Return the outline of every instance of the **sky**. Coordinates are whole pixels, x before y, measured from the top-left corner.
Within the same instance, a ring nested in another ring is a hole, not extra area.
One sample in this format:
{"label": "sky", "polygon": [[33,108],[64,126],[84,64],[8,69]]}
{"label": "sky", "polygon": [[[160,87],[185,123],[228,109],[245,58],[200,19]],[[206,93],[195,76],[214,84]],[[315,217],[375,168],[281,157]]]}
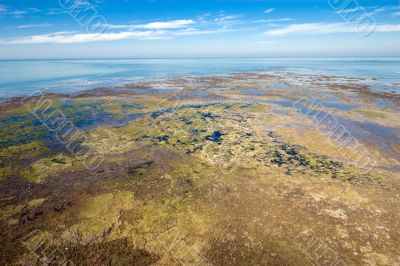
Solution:
{"label": "sky", "polygon": [[400,57],[400,0],[226,0],[17,0],[0,0],[0,59],[123,58],[185,58],[208,57]]}

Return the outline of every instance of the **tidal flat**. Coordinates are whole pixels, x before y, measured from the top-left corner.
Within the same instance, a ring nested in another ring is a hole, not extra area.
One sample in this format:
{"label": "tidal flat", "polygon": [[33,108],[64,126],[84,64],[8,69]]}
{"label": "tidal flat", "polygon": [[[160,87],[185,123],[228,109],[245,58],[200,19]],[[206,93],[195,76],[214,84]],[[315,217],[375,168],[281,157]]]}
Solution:
{"label": "tidal flat", "polygon": [[74,94],[46,94],[7,100],[0,103],[0,265],[40,265],[44,263],[70,265],[371,265],[397,265],[400,261],[400,94],[393,90],[375,90],[372,79],[260,72],[256,73],[237,73],[214,76],[185,76],[133,83],[122,86],[97,88]]}

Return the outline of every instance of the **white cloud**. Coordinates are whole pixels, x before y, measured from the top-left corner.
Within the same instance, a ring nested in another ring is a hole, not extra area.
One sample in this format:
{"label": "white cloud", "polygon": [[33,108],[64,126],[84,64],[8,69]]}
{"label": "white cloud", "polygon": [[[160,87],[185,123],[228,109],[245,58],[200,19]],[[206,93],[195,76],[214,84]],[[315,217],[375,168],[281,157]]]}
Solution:
{"label": "white cloud", "polygon": [[145,24],[137,25],[117,25],[109,24],[105,25],[107,28],[112,29],[173,29],[184,28],[196,23],[192,20],[173,20],[175,21],[157,22],[153,22]]}
{"label": "white cloud", "polygon": [[17,10],[10,13],[14,16],[18,16],[16,17],[22,16],[29,13],[28,11],[24,10]]}
{"label": "white cloud", "polygon": [[42,10],[35,8],[26,8],[28,9],[20,10],[16,10],[11,12],[10,14],[14,17],[15,17],[19,18],[24,16],[28,14],[32,14],[40,12]]}
{"label": "white cloud", "polygon": [[265,10],[264,13],[267,14],[271,13],[276,9],[272,8],[268,8],[270,9]]}
{"label": "white cloud", "polygon": [[[374,8],[370,11],[367,11],[367,9],[365,8],[361,6],[357,6],[359,7],[345,9],[341,9],[336,12],[336,13],[341,14],[355,13],[358,12],[357,16],[358,15],[364,17],[368,16],[372,16],[385,11],[388,10],[384,7],[378,8]],[[372,8],[370,7],[368,9],[369,10]]]}
{"label": "white cloud", "polygon": [[346,23],[335,23],[331,24],[317,23],[308,23],[306,24],[293,24],[283,28],[266,31],[265,34],[269,36],[277,36],[293,34],[310,34],[308,35],[315,34],[328,33],[341,32],[348,29],[349,28],[353,31],[351,27]]}
{"label": "white cloud", "polygon": [[205,30],[201,30],[193,28],[189,28],[187,29],[178,31],[174,33],[174,35],[181,36],[199,35],[210,34],[215,34],[227,32],[230,30],[224,29],[217,29]]}
{"label": "white cloud", "polygon": [[368,12],[362,16],[372,16],[382,12],[386,11],[386,8],[382,7],[383,8],[377,8],[369,12]]}
{"label": "white cloud", "polygon": [[47,23],[43,23],[45,24],[30,24],[14,26],[7,27],[10,28],[22,29],[35,28],[42,28],[51,26],[51,24]]}
{"label": "white cloud", "polygon": [[[270,36],[297,35],[316,35],[321,34],[344,33],[355,32],[356,30],[353,26],[347,23],[308,23],[304,24],[292,24],[285,27],[279,29],[269,30],[264,33],[265,35]],[[377,25],[374,29],[374,32],[400,32],[400,24],[385,24],[381,25]]]}
{"label": "white cloud", "polygon": [[152,30],[148,31],[135,31],[112,33],[108,33],[94,34],[86,33],[64,32],[58,32],[50,34],[42,35],[36,35],[8,40],[1,40],[0,43],[3,44],[31,44],[54,43],[60,43],[64,44],[79,43],[98,42],[105,41],[113,41],[127,39],[143,39],[148,38],[159,37],[165,35],[166,31],[155,31]]}
{"label": "white cloud", "polygon": [[394,17],[400,16],[400,12],[396,12],[391,15]]}
{"label": "white cloud", "polygon": [[[96,42],[115,41],[129,39],[150,40],[165,39],[169,39],[175,36],[187,36],[194,35],[215,34],[230,31],[224,28],[218,29],[208,29],[184,28],[186,29],[161,30],[163,29],[135,31],[133,30],[119,32],[94,34],[88,33],[81,33],[72,31],[68,32],[57,32],[49,34],[27,36],[25,37],[20,37],[12,39],[6,39],[0,40],[0,44],[32,44],[55,43],[62,44],[83,43]],[[23,27],[30,27],[35,25],[20,25]]]}
{"label": "white cloud", "polygon": [[225,15],[214,19],[215,22],[219,22],[233,20],[237,19],[241,17],[241,15]]}
{"label": "white cloud", "polygon": [[292,18],[279,18],[275,19],[268,19],[258,20],[254,22],[265,23],[272,23],[281,22],[285,22],[293,20]]}
{"label": "white cloud", "polygon": [[386,24],[382,25],[378,25],[375,31],[378,32],[400,32],[400,24]]}
{"label": "white cloud", "polygon": [[176,21],[162,22],[154,22],[143,25],[142,26],[143,28],[148,29],[174,29],[179,28],[186,27],[195,23],[193,20],[174,20]]}

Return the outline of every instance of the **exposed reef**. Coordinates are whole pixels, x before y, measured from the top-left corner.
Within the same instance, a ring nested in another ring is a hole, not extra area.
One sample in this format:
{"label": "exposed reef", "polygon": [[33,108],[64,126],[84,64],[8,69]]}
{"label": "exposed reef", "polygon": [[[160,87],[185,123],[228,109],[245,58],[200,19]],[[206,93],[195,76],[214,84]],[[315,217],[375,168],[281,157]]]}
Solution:
{"label": "exposed reef", "polygon": [[[235,73],[227,75],[204,77],[179,77],[136,83],[114,88],[98,88],[72,95],[47,94],[26,99],[14,98],[0,104],[0,256],[0,265],[40,265],[44,263],[86,265],[312,265],[395,265],[400,262],[400,213],[400,128],[399,97],[397,93],[376,91],[362,79],[311,75],[256,73]],[[325,252],[314,251],[312,243],[317,243]]]}

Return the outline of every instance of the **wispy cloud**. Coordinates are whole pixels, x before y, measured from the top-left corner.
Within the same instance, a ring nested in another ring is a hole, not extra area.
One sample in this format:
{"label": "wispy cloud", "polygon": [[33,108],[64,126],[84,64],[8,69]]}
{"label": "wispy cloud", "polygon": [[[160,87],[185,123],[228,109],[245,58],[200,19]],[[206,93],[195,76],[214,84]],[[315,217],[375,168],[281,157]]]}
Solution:
{"label": "wispy cloud", "polygon": [[49,15],[54,15],[65,14],[69,12],[65,10],[60,8],[51,8],[47,9],[46,13]]}
{"label": "wispy cloud", "polygon": [[20,29],[37,28],[42,28],[49,27],[52,25],[48,23],[44,23],[42,24],[29,24],[13,26],[7,27],[9,29]]}
{"label": "wispy cloud", "polygon": [[7,11],[7,7],[5,5],[1,4],[0,5],[0,13],[6,12]]}
{"label": "wispy cloud", "polygon": [[133,25],[120,25],[108,24],[103,26],[105,26],[110,29],[162,29],[176,29],[188,27],[196,23],[192,20],[173,20],[175,21],[157,22],[153,22],[145,24]]}
{"label": "wispy cloud", "polygon": [[[357,7],[337,10],[336,13],[344,14],[357,13],[361,13],[357,15],[360,15],[361,17],[372,16],[373,16],[379,13],[381,13],[387,11],[387,8],[383,7],[378,7],[380,8],[375,7],[371,7],[367,8],[360,6]],[[369,10],[371,11],[366,11]]]}
{"label": "wispy cloud", "polygon": [[[59,43],[63,44],[97,42],[114,41],[128,39],[150,40],[163,39],[170,39],[175,37],[196,35],[215,34],[231,31],[226,25],[221,26],[219,22],[213,20],[200,22],[193,19],[179,19],[181,20],[161,21],[150,22],[145,24],[101,24],[109,30],[108,32],[94,34],[81,32],[58,32],[46,34],[18,37],[0,40],[0,44],[30,44],[53,43]],[[51,24],[27,24],[9,27],[24,29],[38,27],[47,27]],[[235,16],[228,17],[224,14],[219,14],[220,21],[227,20]]]}
{"label": "wispy cloud", "polygon": [[148,31],[133,31],[113,33],[90,34],[88,33],[62,32],[58,32],[50,34],[40,35],[36,35],[8,40],[1,40],[0,43],[3,44],[31,44],[54,43],[66,44],[77,43],[99,42],[104,41],[113,41],[127,39],[142,39],[154,37],[159,37],[165,35],[165,31],[155,31],[152,30]]}
{"label": "wispy cloud", "polygon": [[400,16],[400,12],[396,12],[392,14],[393,17],[397,17]]}
{"label": "wispy cloud", "polygon": [[173,29],[186,27],[195,23],[193,20],[174,20],[176,21],[160,22],[154,22],[143,25],[139,25],[140,28],[149,29]]}
{"label": "wispy cloud", "polygon": [[[355,28],[347,23],[308,23],[304,24],[292,24],[282,28],[278,29],[269,30],[263,33],[268,36],[297,35],[316,35],[321,34],[344,33],[355,32],[356,30]],[[377,25],[374,32],[400,32],[400,24],[383,24],[381,25]]]}
{"label": "wispy cloud", "polygon": [[20,10],[15,10],[10,12],[10,15],[14,17],[19,18],[24,17],[25,15],[37,13],[41,11],[40,9],[34,8],[26,8],[28,9]]}
{"label": "wispy cloud", "polygon": [[230,31],[231,30],[225,29],[217,29],[201,30],[193,28],[188,28],[190,29],[181,30],[174,33],[174,35],[181,36],[199,35],[210,34],[215,34],[222,33]]}
{"label": "wispy cloud", "polygon": [[243,15],[223,15],[219,17],[214,19],[215,23],[216,22],[231,21],[237,19],[241,17]]}
{"label": "wispy cloud", "polygon": [[28,37],[20,37],[12,39],[0,40],[0,44],[32,44],[55,43],[62,44],[83,43],[96,42],[115,41],[129,39],[147,40],[166,39],[170,39],[176,36],[187,36],[194,35],[215,34],[231,31],[225,28],[217,29],[206,29],[186,28],[184,29],[179,29],[165,30],[161,29],[137,31],[132,30],[119,32],[94,34],[74,32],[57,32],[49,34],[26,36]]}
{"label": "wispy cloud", "polygon": [[341,9],[337,11],[335,12],[337,13],[351,13],[359,11],[364,9],[365,8],[358,6],[360,7],[350,8],[345,9]]}
{"label": "wispy cloud", "polygon": [[267,14],[271,13],[276,9],[272,8],[268,8],[270,9],[265,10],[264,13]]}
{"label": "wispy cloud", "polygon": [[373,16],[379,13],[385,12],[387,9],[384,7],[380,8],[376,8],[371,11],[366,13],[365,16]]}
{"label": "wispy cloud", "polygon": [[278,18],[274,19],[264,19],[255,21],[255,22],[262,23],[269,23],[284,22],[291,21],[294,19],[290,18]]}

